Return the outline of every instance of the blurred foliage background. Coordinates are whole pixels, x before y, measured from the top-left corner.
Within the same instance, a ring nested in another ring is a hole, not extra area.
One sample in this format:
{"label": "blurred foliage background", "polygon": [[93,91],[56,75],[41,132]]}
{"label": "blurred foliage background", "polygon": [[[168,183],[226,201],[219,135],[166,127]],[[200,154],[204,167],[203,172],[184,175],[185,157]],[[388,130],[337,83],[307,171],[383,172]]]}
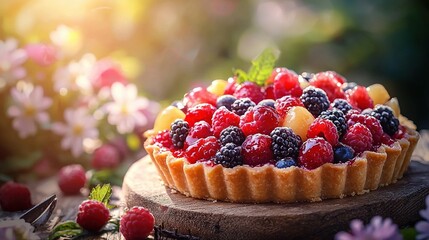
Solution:
{"label": "blurred foliage background", "polygon": [[314,72],[333,69],[348,79],[366,85],[378,82],[384,84],[392,96],[399,98],[403,114],[414,120],[420,129],[429,127],[429,79],[426,73],[429,66],[429,2],[424,0],[358,1],[321,1],[309,0],[263,1],[203,0],[199,1],[133,0],[124,1],[116,0],[8,0],[0,2],[0,38],[14,37],[25,43],[49,42],[49,33],[62,24],[73,30],[71,50],[82,54],[90,51],[100,58],[110,56],[118,61],[129,79],[138,85],[140,92],[152,99],[166,103],[179,98],[195,84],[207,84],[214,79],[230,77],[233,68],[248,69],[249,61],[266,47],[274,45],[282,51],[278,64],[292,69],[299,73],[303,71]]}

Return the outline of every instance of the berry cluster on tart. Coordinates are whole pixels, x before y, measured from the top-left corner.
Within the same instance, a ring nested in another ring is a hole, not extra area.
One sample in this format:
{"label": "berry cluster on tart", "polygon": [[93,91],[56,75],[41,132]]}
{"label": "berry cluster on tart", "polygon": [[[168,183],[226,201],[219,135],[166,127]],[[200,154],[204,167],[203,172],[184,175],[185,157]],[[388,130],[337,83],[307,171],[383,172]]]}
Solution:
{"label": "berry cluster on tart", "polygon": [[411,155],[419,137],[412,122],[401,116],[397,99],[391,98],[385,88],[380,84],[364,87],[351,82],[335,72],[328,71],[315,74],[303,73],[299,75],[287,68],[275,68],[260,82],[241,80],[237,75],[227,80],[215,80],[208,88],[196,88],[187,93],[182,101],[176,102],[159,114],[155,122],[154,129],[146,133],[148,137],[145,147],[165,184],[183,194],[196,198],[237,202],[277,202],[318,201],[329,198],[338,198],[367,192],[397,181],[407,169]]}

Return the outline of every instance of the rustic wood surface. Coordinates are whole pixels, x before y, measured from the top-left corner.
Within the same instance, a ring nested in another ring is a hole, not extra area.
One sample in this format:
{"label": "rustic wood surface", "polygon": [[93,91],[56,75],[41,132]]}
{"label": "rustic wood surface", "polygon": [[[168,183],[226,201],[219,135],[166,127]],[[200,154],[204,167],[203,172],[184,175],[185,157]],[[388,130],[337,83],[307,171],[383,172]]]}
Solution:
{"label": "rustic wood surface", "polygon": [[413,156],[410,168],[404,178],[394,184],[363,195],[341,199],[326,200],[314,203],[272,204],[239,204],[202,200],[192,199],[163,186],[155,167],[148,156],[137,162],[129,169],[125,178],[122,190],[127,206],[141,205],[150,209],[155,216],[157,224],[164,224],[166,228],[175,229],[183,233],[187,233],[207,239],[260,239],[264,238],[275,239],[304,239],[331,239],[335,233],[349,228],[349,222],[353,219],[361,219],[367,222],[375,215],[379,215],[390,218],[401,227],[410,225],[419,220],[418,210],[425,208],[424,199],[429,193],[429,132],[424,131],[420,142]]}

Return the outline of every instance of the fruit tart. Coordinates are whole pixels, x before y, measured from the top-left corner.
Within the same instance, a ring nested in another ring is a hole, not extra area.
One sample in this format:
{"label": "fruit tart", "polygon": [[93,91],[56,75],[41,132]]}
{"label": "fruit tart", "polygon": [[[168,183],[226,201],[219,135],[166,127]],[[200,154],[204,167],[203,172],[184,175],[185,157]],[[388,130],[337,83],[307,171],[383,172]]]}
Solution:
{"label": "fruit tart", "polygon": [[183,100],[174,103],[159,114],[155,122],[154,129],[146,132],[148,138],[144,145],[165,185],[187,196],[202,199],[252,203],[273,202],[319,201],[331,198],[341,198],[365,193],[395,182],[403,176],[409,166],[411,155],[419,137],[414,124],[400,114],[398,100],[391,97],[382,85],[376,84],[366,87],[347,81],[344,77],[333,71],[298,74],[286,68],[274,68],[273,56],[264,53],[253,62],[249,72],[239,71],[227,81],[216,80],[207,88],[196,88],[185,94]]}

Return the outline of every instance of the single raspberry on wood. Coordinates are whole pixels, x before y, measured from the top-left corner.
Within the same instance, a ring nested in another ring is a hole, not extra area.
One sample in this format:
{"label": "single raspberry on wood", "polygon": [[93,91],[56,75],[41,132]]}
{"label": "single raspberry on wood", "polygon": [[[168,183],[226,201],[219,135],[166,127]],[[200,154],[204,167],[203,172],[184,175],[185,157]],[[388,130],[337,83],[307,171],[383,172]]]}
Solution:
{"label": "single raspberry on wood", "polygon": [[120,161],[120,154],[117,148],[109,144],[104,144],[98,148],[93,152],[92,157],[91,164],[93,168],[97,170],[106,169],[113,169],[117,167],[119,165]]}
{"label": "single raspberry on wood", "polygon": [[94,200],[86,200],[80,204],[78,211],[76,222],[83,228],[89,231],[96,232],[103,228],[107,223],[110,217],[109,211],[106,206],[102,203],[98,201]]}
{"label": "single raspberry on wood", "polygon": [[212,160],[215,156],[216,152],[220,149],[220,145],[216,137],[211,136],[203,139],[200,139],[190,146],[185,150],[185,156],[190,164],[195,163],[198,161],[202,162]]}
{"label": "single raspberry on wood", "polygon": [[12,212],[15,211],[19,211],[28,209],[32,206],[31,203],[31,194],[27,186],[19,183],[12,182],[8,182],[0,187],[0,205],[3,211],[8,211]]}
{"label": "single raspberry on wood", "polygon": [[143,240],[147,238],[153,230],[155,222],[154,216],[150,212],[149,210],[143,207],[135,206],[129,210],[121,217],[120,224],[120,231],[126,240]]}
{"label": "single raspberry on wood", "polygon": [[213,115],[212,120],[212,128],[214,136],[219,137],[222,131],[226,128],[230,126],[239,126],[240,121],[240,117],[236,114],[230,111],[225,107],[222,107],[215,111]]}
{"label": "single raspberry on wood", "polygon": [[370,130],[364,125],[360,123],[357,123],[351,126],[350,126],[347,132],[344,136],[342,140],[343,143],[352,147],[354,151],[358,154],[371,149],[371,148],[373,144],[373,138]]}
{"label": "single raspberry on wood", "polygon": [[84,168],[81,165],[77,164],[73,164],[71,165],[65,166],[60,169],[58,176],[58,184],[62,192],[67,195],[79,194],[80,193],[80,189],[83,188],[86,182],[86,177]]}

